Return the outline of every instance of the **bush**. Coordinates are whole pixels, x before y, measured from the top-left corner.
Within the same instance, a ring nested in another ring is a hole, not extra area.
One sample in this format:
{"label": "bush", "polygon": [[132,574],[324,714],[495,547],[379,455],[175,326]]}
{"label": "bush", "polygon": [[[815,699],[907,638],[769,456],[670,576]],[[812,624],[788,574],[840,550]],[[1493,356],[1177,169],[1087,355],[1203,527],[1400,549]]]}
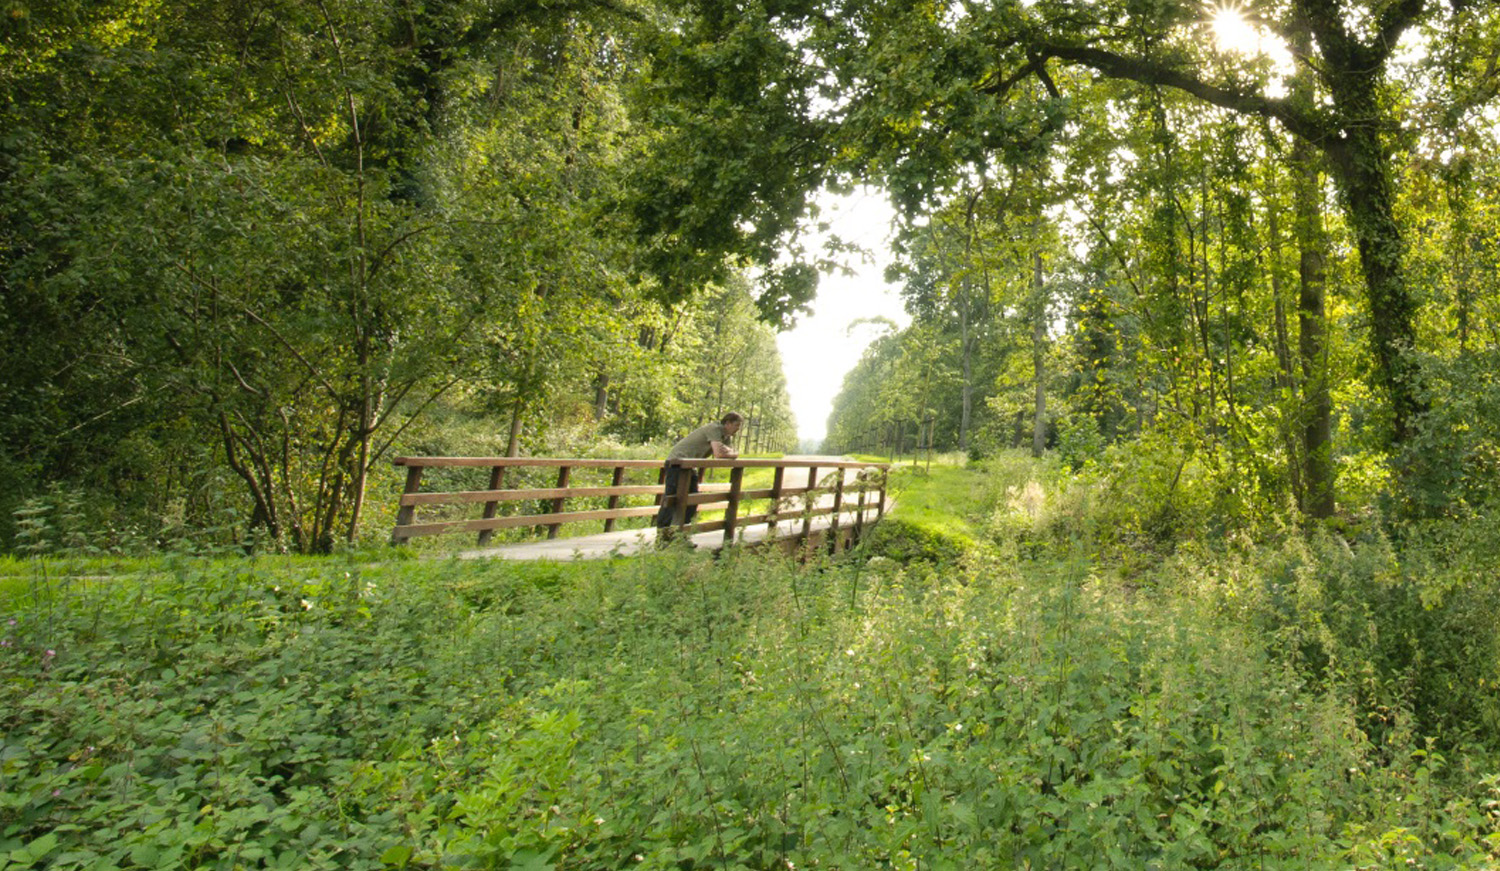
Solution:
{"label": "bush", "polygon": [[1422,541],[1408,541],[1401,556],[1375,525],[1364,529],[1364,537],[1350,541],[1322,528],[1285,536],[1278,544],[1253,544],[1243,536],[1229,549],[1192,548],[1168,563],[1156,577],[1174,586],[1189,578],[1190,595],[1205,595],[1254,631],[1278,661],[1285,662],[1314,685],[1348,692],[1365,718],[1361,727],[1377,739],[1397,728],[1436,738],[1445,750],[1477,741],[1500,753],[1500,699],[1493,690],[1500,681],[1500,628],[1493,616],[1500,611],[1500,556],[1489,547],[1470,549],[1466,545],[1500,534],[1494,523],[1470,523],[1429,532]]}
{"label": "bush", "polygon": [[1452,360],[1429,358],[1422,360],[1428,410],[1416,423],[1415,434],[1403,443],[1395,459],[1399,487],[1394,496],[1396,516],[1410,518],[1472,516],[1479,507],[1500,500],[1500,348],[1472,352]]}
{"label": "bush", "polygon": [[880,556],[902,564],[922,562],[943,565],[956,564],[973,543],[970,539],[942,527],[907,521],[892,515],[885,518],[868,533],[861,542],[862,553],[871,556]]}

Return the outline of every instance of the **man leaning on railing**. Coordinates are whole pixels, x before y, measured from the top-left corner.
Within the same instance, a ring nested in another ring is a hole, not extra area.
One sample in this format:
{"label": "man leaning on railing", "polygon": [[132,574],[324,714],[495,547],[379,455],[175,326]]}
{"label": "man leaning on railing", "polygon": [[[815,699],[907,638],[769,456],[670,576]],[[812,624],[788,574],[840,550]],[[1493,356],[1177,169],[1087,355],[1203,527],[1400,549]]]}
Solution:
{"label": "man leaning on railing", "polygon": [[[666,459],[663,500],[656,517],[659,539],[669,539],[676,507],[674,503],[680,473],[691,475],[688,490],[689,494],[698,493],[700,472],[696,469],[685,469],[677,464],[678,460],[711,458],[732,459],[739,457],[732,445],[732,438],[743,426],[744,416],[736,412],[728,412],[716,423],[707,424],[696,429],[674,444]],[[697,505],[685,506],[684,523],[690,523],[696,513]]]}

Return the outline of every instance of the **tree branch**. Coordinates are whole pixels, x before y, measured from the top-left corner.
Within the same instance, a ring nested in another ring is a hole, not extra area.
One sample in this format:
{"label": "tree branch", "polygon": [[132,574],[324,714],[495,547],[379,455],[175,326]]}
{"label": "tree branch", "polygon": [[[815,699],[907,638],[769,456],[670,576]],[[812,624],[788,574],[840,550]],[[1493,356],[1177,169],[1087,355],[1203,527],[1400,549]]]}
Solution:
{"label": "tree branch", "polygon": [[1063,44],[1048,44],[1037,48],[1041,56],[1089,67],[1108,76],[1147,85],[1165,86],[1182,91],[1214,105],[1241,113],[1277,119],[1296,135],[1325,150],[1336,147],[1339,140],[1337,126],[1327,117],[1299,109],[1284,100],[1269,98],[1260,94],[1206,82],[1180,69],[1145,59],[1125,56],[1094,47]]}
{"label": "tree branch", "polygon": [[1377,43],[1371,47],[1377,54],[1382,63],[1391,55],[1405,30],[1425,11],[1427,0],[1400,0],[1383,9],[1379,17],[1377,36]]}

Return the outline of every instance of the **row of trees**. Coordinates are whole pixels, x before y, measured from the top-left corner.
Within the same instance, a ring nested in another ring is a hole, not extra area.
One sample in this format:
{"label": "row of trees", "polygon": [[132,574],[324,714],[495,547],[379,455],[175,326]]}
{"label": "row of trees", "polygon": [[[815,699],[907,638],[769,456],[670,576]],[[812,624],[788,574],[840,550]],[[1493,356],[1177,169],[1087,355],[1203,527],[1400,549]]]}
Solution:
{"label": "row of trees", "polygon": [[[727,406],[753,413],[758,447],[778,449],[796,441],[769,327],[757,321],[740,229],[698,246],[680,242],[652,214],[669,166],[651,87],[652,9],[602,0],[557,4],[316,0],[141,2],[19,4],[0,26],[0,289],[0,472],[8,505],[59,483],[149,519],[174,512],[190,523],[215,523],[224,512],[297,550],[325,550],[360,533],[372,482],[393,455],[444,441],[424,423],[438,411],[484,422],[468,430],[498,430],[505,453],[539,450],[571,420],[632,440],[664,439]],[[766,310],[785,311],[798,301],[768,272]]]}

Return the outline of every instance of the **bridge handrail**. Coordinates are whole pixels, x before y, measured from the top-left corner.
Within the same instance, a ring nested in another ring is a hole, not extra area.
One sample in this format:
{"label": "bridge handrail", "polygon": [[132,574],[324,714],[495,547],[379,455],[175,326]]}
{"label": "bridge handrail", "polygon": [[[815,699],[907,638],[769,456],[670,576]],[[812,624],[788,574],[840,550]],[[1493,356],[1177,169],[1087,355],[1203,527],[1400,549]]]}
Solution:
{"label": "bridge handrail", "polygon": [[[529,526],[547,526],[549,539],[556,538],[562,524],[604,520],[604,532],[613,531],[616,520],[657,515],[662,500],[666,466],[662,461],[587,458],[493,457],[397,457],[393,464],[408,469],[391,542],[400,545],[414,537],[455,532],[477,532],[480,547],[489,542],[495,529]],[[674,509],[675,530],[684,534],[723,530],[726,543],[732,540],[737,530],[762,523],[772,526],[789,517],[803,519],[802,535],[807,536],[813,516],[832,515],[831,526],[836,531],[843,514],[851,514],[856,533],[864,524],[868,511],[875,510],[877,521],[884,513],[888,464],[810,458],[759,458],[728,460],[712,459],[672,461],[689,469],[729,469],[729,485],[707,485],[695,495],[687,492],[691,476],[681,474],[677,493],[664,496]],[[482,490],[421,491],[426,468],[490,468],[489,488]],[[417,523],[415,515],[418,506],[451,505],[484,503],[482,518]],[[513,468],[557,468],[555,487],[504,488],[505,470]],[[550,512],[496,516],[501,503],[551,499]],[[612,470],[610,486],[572,486],[572,469]],[[775,468],[773,487],[746,490],[741,485],[745,468]],[[724,519],[690,524],[685,522],[686,506],[724,505]],[[607,509],[564,511],[568,498],[609,497]],[[627,470],[656,469],[656,485],[623,483]],[[739,517],[739,507],[745,501],[770,498],[771,508],[760,515]],[[852,509],[844,504],[846,469],[864,470],[852,482],[858,501]],[[809,486],[783,486],[786,469],[809,469]],[[619,507],[621,497],[657,495],[653,506]],[[831,487],[819,488],[818,470],[840,471]],[[833,506],[816,506],[813,494],[832,493]],[[785,511],[782,500],[801,495],[803,507]],[[878,498],[866,504],[868,492],[877,491]]]}

